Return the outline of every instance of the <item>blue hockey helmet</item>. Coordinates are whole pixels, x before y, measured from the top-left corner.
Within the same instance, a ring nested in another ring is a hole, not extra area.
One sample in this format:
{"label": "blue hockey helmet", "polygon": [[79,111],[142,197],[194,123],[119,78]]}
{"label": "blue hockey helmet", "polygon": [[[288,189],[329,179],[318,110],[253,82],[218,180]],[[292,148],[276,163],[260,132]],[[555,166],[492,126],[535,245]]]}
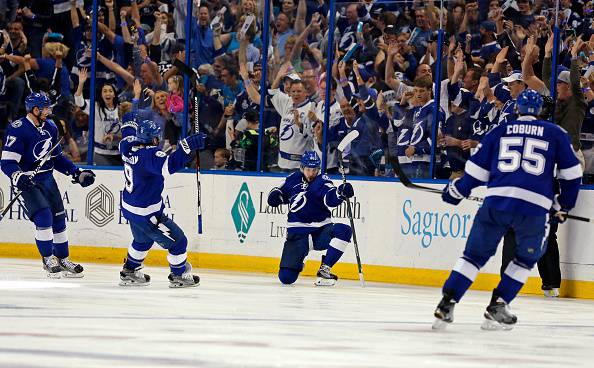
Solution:
{"label": "blue hockey helmet", "polygon": [[25,100],[25,107],[27,112],[32,111],[34,107],[38,107],[40,109],[51,107],[52,103],[49,97],[46,93],[42,92],[35,92],[28,95]]}
{"label": "blue hockey helmet", "polygon": [[539,93],[532,89],[525,89],[518,97],[516,103],[519,114],[524,115],[532,115],[536,116],[540,114],[542,107],[543,103],[543,99]]}
{"label": "blue hockey helmet", "polygon": [[316,152],[312,151],[305,151],[301,159],[301,167],[303,168],[307,167],[308,168],[316,168],[320,169],[321,165],[321,161],[319,157]]}
{"label": "blue hockey helmet", "polygon": [[147,144],[152,144],[154,138],[159,138],[161,133],[161,128],[158,124],[151,120],[142,120],[137,124],[136,137],[139,142]]}

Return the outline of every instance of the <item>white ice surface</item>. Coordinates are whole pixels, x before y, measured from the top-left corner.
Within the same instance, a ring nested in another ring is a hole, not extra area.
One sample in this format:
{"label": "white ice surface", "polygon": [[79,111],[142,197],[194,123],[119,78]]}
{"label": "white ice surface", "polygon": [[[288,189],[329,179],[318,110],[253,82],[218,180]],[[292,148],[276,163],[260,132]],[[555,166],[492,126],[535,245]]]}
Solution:
{"label": "white ice surface", "polygon": [[432,312],[440,297],[439,289],[370,283],[363,290],[357,282],[341,280],[335,288],[314,288],[312,278],[301,278],[293,287],[280,286],[275,275],[237,273],[195,269],[202,279],[199,288],[168,289],[167,268],[145,268],[153,282],[146,288],[122,288],[117,285],[119,266],[87,264],[84,279],[49,280],[45,278],[40,261],[0,259],[0,368],[52,367],[357,367],[594,367],[594,301],[566,299],[549,300],[539,297],[518,297],[511,306],[520,319],[514,331],[480,331],[483,310],[490,297],[489,293],[470,291],[456,309],[456,321],[446,332],[431,331]]}

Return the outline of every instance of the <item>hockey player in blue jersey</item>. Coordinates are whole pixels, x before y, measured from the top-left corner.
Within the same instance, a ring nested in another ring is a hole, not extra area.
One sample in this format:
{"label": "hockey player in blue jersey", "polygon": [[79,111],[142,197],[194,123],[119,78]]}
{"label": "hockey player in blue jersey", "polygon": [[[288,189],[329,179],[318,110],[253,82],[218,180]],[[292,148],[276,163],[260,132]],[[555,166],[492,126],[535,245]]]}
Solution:
{"label": "hockey player in blue jersey", "polygon": [[288,203],[289,207],[287,230],[287,236],[283,249],[278,276],[282,284],[291,284],[296,281],[304,265],[303,261],[309,252],[310,246],[310,235],[314,250],[327,250],[326,255],[322,257],[322,263],[318,271],[315,286],[333,286],[337,280],[337,276],[331,273],[331,268],[340,258],[351,239],[352,231],[349,225],[332,223],[330,208],[338,206],[346,199],[355,195],[351,183],[341,184],[337,189],[327,176],[320,174],[321,160],[314,151],[305,151],[301,160],[301,169],[289,175],[281,186],[273,188],[268,196],[268,204],[273,207]]}
{"label": "hockey player in blue jersey", "polygon": [[196,134],[181,140],[176,151],[168,155],[158,148],[161,129],[159,125],[150,120],[144,120],[137,123],[136,128],[132,128],[133,122],[129,122],[123,130],[123,138],[119,146],[124,166],[125,185],[121,203],[123,216],[129,221],[133,239],[128,249],[127,258],[120,273],[120,286],[141,286],[150,284],[150,276],[140,272],[143,262],[154,242],[169,251],[167,258],[170,265],[169,281],[171,288],[197,286],[200,278],[192,273],[192,266],[187,260],[187,238],[177,224],[163,213],[164,207],[162,196],[165,177],[183,169],[185,164],[191,160],[193,152],[204,148],[205,134]]}
{"label": "hockey player in blue jersey", "polygon": [[[93,184],[95,176],[91,170],[81,170],[62,154],[60,145],[51,151],[54,146],[59,143],[58,129],[54,122],[46,117],[51,114],[52,106],[50,98],[44,93],[32,93],[24,99],[27,115],[23,118],[13,121],[8,127],[0,163],[2,172],[10,178],[12,186],[22,192],[22,205],[28,217],[36,225],[35,240],[43,262],[43,267],[51,278],[70,277],[83,277],[83,267],[69,260],[68,238],[66,228],[66,217],[61,195],[53,175],[54,170],[73,177],[73,182],[85,187]],[[33,176],[34,172],[48,154],[51,155]]]}
{"label": "hockey player in blue jersey", "polygon": [[[514,260],[510,262],[493,292],[491,301],[484,314],[483,329],[512,329],[517,320],[508,307],[526,281],[531,269],[545,251],[549,222],[549,211],[552,216],[551,221],[564,222],[566,213],[575,206],[582,174],[582,170],[572,148],[568,134],[561,128],[549,122],[536,119],[542,107],[542,98],[535,90],[527,89],[519,95],[516,104],[519,117],[515,120],[501,124],[485,136],[474,154],[467,162],[464,176],[454,180],[445,188],[442,197],[444,201],[456,205],[464,198],[469,196],[473,188],[486,184],[487,188],[484,204],[478,210],[462,256],[457,262],[442,289],[443,297],[434,313],[436,320],[433,327],[439,329],[452,322],[455,303],[459,302],[476,277],[479,271],[495,253],[499,242],[508,229],[513,228],[517,241]],[[555,197],[553,187],[555,166],[561,190],[559,195]]]}

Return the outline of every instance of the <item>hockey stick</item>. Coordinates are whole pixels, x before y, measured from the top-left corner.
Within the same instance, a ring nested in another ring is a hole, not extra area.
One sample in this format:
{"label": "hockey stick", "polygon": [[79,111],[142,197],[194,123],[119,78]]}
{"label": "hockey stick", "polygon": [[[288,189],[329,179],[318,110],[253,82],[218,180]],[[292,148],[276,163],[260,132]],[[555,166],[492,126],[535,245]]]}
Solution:
{"label": "hockey stick", "polygon": [[[31,180],[38,174],[42,167],[48,160],[51,156],[52,152],[62,143],[63,137],[61,137],[58,141],[48,152],[41,160],[39,164],[33,172],[31,176]],[[4,218],[6,214],[17,200],[19,200],[20,196],[22,195],[23,191],[19,190],[12,199],[7,205],[0,215],[0,222]]]}
{"label": "hockey stick", "polygon": [[[347,213],[349,218],[350,224],[352,230],[353,242],[357,264],[359,276],[360,283],[363,288],[365,285],[364,277],[362,267],[356,234],[353,216],[349,198],[346,198],[347,208]],[[359,132],[356,130],[351,130],[342,140],[339,144],[337,148],[339,161],[339,170],[341,174],[343,184],[347,184],[345,171],[342,154],[347,145],[348,145],[359,136]]]}
{"label": "hockey stick", "polygon": [[[404,186],[410,189],[414,189],[437,194],[442,194],[442,190],[437,189],[418,185],[412,182],[406,175],[402,169],[399,162],[398,158],[387,154],[388,161],[390,162],[400,181]],[[476,197],[470,196],[465,199],[467,199],[478,202],[483,202],[483,198]]]}
{"label": "hockey stick", "polygon": [[[396,173],[402,184],[408,188],[413,189],[421,190],[427,192],[438,194],[442,195],[442,190],[422,186],[412,183],[403,171],[399,163],[398,159],[392,156],[388,155],[388,160],[392,165]],[[593,219],[588,218],[569,214],[563,214],[568,219],[585,222],[594,223]],[[470,196],[465,199],[467,199],[481,203],[485,200],[483,198]]]}
{"label": "hockey stick", "polygon": [[[190,84],[194,92],[194,133],[197,134],[200,132],[199,127],[199,116],[198,111],[199,105],[198,92],[196,89],[196,85],[198,78],[194,70],[176,58],[172,64],[183,74],[187,75],[190,80]],[[198,234],[202,234],[202,220],[201,197],[200,165],[199,152],[196,152],[196,170],[197,192],[197,205],[198,227]]]}

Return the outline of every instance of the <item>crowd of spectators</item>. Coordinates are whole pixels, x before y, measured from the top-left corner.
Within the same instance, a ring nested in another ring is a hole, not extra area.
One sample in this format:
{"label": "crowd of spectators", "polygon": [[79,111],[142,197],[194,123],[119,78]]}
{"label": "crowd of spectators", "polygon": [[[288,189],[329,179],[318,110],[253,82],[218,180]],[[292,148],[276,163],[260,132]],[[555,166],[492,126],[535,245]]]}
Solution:
{"label": "crowd of spectators", "polygon": [[[186,0],[99,0],[95,91],[90,91],[91,37],[91,0],[0,0],[0,132],[11,119],[23,116],[23,97],[32,90],[46,91],[56,104],[52,115],[65,138],[64,149],[76,161],[86,161],[90,125],[93,129],[93,160],[96,165],[122,165],[118,150],[121,126],[134,119],[152,119],[163,127],[162,148],[167,151],[176,149],[176,143],[183,134],[184,90],[182,70],[175,61],[185,62],[186,54],[198,76],[190,94],[188,130],[194,130],[194,92],[197,96],[199,129],[208,134],[208,149],[200,154],[201,168],[221,170],[256,170],[258,159],[258,135],[262,135],[261,169],[265,171],[288,171],[298,168],[302,152],[312,149],[325,156],[328,174],[338,171],[338,143],[349,131],[356,129],[361,134],[343,154],[352,175],[394,176],[389,157],[397,157],[403,169],[412,178],[461,176],[466,160],[490,128],[516,117],[515,98],[526,88],[536,89],[547,101],[542,117],[554,121],[567,130],[589,181],[594,174],[594,17],[592,1],[560,0],[557,70],[553,70],[555,0],[466,0],[436,1],[386,1],[382,0],[336,1],[336,23],[330,26],[328,0],[272,0],[271,5],[268,50],[263,50],[263,0],[194,0],[193,13],[188,20]],[[324,127],[326,80],[330,72],[329,120]],[[94,92],[95,120],[89,124],[90,97]],[[267,65],[266,91],[261,91],[262,65]],[[438,55],[437,33],[444,29],[442,53]],[[325,69],[329,50],[333,53],[332,70]],[[186,34],[186,19],[191,23],[191,34]],[[185,50],[185,38],[190,38],[191,49]],[[432,153],[436,155],[432,174],[430,165]],[[556,93],[549,87],[556,76]],[[442,89],[438,100],[435,95],[437,84]],[[260,127],[260,101],[264,106]]]}

